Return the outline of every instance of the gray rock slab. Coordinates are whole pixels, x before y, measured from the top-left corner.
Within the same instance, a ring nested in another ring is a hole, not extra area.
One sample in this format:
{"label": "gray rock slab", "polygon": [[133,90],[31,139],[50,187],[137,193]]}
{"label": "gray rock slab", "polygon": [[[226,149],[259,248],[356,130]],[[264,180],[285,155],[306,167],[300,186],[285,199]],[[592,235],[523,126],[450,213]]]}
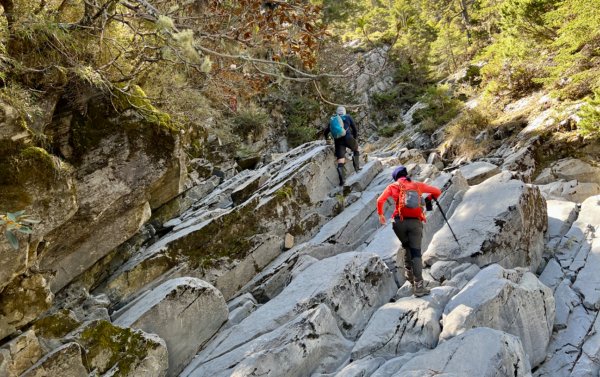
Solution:
{"label": "gray rock slab", "polygon": [[402,269],[403,263],[398,263],[397,256],[399,252],[405,252],[401,250],[402,247],[400,242],[393,230],[393,225],[391,222],[378,229],[373,238],[361,252],[373,253],[379,256],[384,262],[396,278],[398,284],[401,285],[404,281],[404,277]]}
{"label": "gray rock slab", "polygon": [[205,361],[197,358],[181,373],[180,377],[219,377],[260,375],[261,376],[284,376],[295,377],[308,376],[314,373],[325,373],[334,371],[344,361],[352,344],[341,334],[334,316],[328,306],[324,304],[319,304],[313,309],[309,309],[288,323],[247,342],[239,347],[223,354]]}
{"label": "gray rock slab", "polygon": [[547,264],[539,278],[541,282],[553,290],[555,290],[563,279],[565,275],[564,271],[562,270],[561,266],[555,259],[551,259]]}
{"label": "gray rock slab", "polygon": [[21,377],[48,377],[52,376],[71,377],[87,377],[88,373],[83,364],[81,347],[76,343],[68,343],[54,350],[42,358],[34,365],[22,374]]}
{"label": "gray rock slab", "polygon": [[581,305],[573,309],[568,321],[567,327],[552,335],[552,339],[547,349],[547,357],[543,364],[542,363],[533,375],[537,377],[550,376],[558,376],[556,377],[568,376],[576,363],[587,334],[593,326],[597,313],[591,313]]}
{"label": "gray rock slab", "polygon": [[550,340],[555,316],[555,303],[551,290],[540,282],[534,274],[520,270],[506,270],[498,265],[492,265],[481,270],[469,283],[465,288],[450,300],[444,311],[443,320],[443,330],[440,336],[440,340],[446,340],[475,327],[488,327],[518,336],[521,340],[525,351],[532,366],[540,364],[546,357],[546,348]]}
{"label": "gray rock slab", "polygon": [[558,200],[566,200],[578,203],[582,202],[591,196],[600,194],[600,185],[596,183],[584,182],[579,182],[576,180],[566,181],[562,180],[558,180],[545,185],[540,185],[538,186],[543,196],[550,201],[551,199]]}
{"label": "gray rock slab", "polygon": [[511,376],[524,377],[530,375],[531,369],[526,355],[519,339],[512,335],[488,328],[474,328],[439,345],[434,349],[414,357],[407,361],[399,371],[392,377],[419,376]]}
{"label": "gray rock slab", "polygon": [[577,361],[571,373],[571,377],[599,376],[600,370],[600,316],[596,316],[596,319],[590,332],[588,337],[585,341],[581,350],[582,352],[580,357]]}
{"label": "gray rock slab", "polygon": [[409,353],[389,360],[383,364],[380,368],[375,371],[371,377],[390,377],[400,370],[404,364],[415,356],[426,353],[429,350],[425,350],[415,353]]}
{"label": "gray rock slab", "polygon": [[169,353],[169,368],[168,375],[173,376],[178,374],[199,350],[201,346],[209,340],[227,319],[228,311],[223,295],[213,286],[206,282],[199,279],[186,277],[169,280],[154,289],[146,295],[125,308],[115,316],[114,321],[115,325],[137,328],[150,333],[155,333],[165,340]]}
{"label": "gray rock slab", "polygon": [[342,243],[349,244],[365,234],[358,231],[365,223],[369,217],[375,217],[376,209],[376,201],[378,194],[374,192],[367,192],[362,195],[360,199],[347,208],[340,214],[331,220],[321,228],[319,232],[310,240],[310,243],[317,244],[328,242],[333,243]]}
{"label": "gray rock slab", "polygon": [[525,181],[530,182],[536,166],[535,158],[532,145],[524,145],[526,146],[517,145],[511,150],[507,150],[503,156],[504,162],[501,167],[501,170],[506,171],[512,171],[517,176]]}
{"label": "gray rock slab", "polygon": [[436,233],[423,257],[425,263],[429,266],[439,260],[452,260],[475,263],[482,267],[496,262],[506,268],[527,267],[535,271],[540,262],[544,247],[544,232],[547,226],[546,204],[537,188],[527,185],[520,181],[511,179],[509,174],[503,173],[495,176],[469,189],[449,220],[451,226],[459,240],[460,246],[454,239],[449,227],[445,226]]}
{"label": "gray rock slab", "polygon": [[[583,295],[584,300],[583,303],[588,308],[596,310],[600,309],[600,238],[595,238],[591,240],[591,247],[585,261],[585,264],[579,273],[575,282],[573,285],[573,289]],[[581,249],[587,250],[584,245]]]}
{"label": "gray rock slab", "polygon": [[554,294],[555,300],[556,312],[554,326],[555,329],[563,329],[567,326],[570,313],[576,305],[581,304],[580,298],[571,288],[571,283],[570,279],[564,279],[558,286]]}
{"label": "gray rock slab", "polygon": [[395,293],[396,285],[389,270],[377,255],[365,253],[345,253],[316,262],[302,272],[277,296],[260,307],[240,323],[221,333],[199,354],[198,359],[204,361],[223,355],[257,337],[275,329],[291,320],[306,310],[320,303],[326,304],[334,314],[341,330],[348,338],[354,338],[363,330],[372,314],[379,307],[388,301]]}
{"label": "gray rock slab", "polygon": [[380,160],[373,160],[362,166],[360,171],[350,176],[346,181],[344,185],[344,192],[347,193],[359,191],[364,191],[376,176],[383,170],[383,166]]}
{"label": "gray rock slab", "polygon": [[583,202],[577,218],[567,233],[563,237],[559,245],[555,254],[563,267],[569,267],[574,258],[576,257],[582,247],[589,247],[591,237],[594,237],[595,230],[600,226],[600,195],[589,198]]}
{"label": "gray rock slab", "polygon": [[433,237],[446,223],[442,215],[442,211],[448,219],[452,216],[455,210],[463,199],[464,194],[469,188],[467,181],[460,171],[457,170],[452,173],[442,173],[433,180],[427,182],[427,184],[440,188],[442,190],[442,194],[438,200],[442,209],[441,211],[438,206],[434,204],[432,211],[426,212],[427,221],[424,225],[423,231],[422,246],[423,251],[427,249]]}
{"label": "gray rock slab", "polygon": [[452,278],[452,273],[455,268],[459,266],[459,263],[455,261],[438,261],[431,266],[430,273],[433,278],[440,281],[448,280]]}
{"label": "gray rock slab", "polygon": [[[369,357],[370,358],[366,358],[352,362],[337,373],[330,375],[333,377],[358,377],[369,376],[375,372],[386,360],[384,358],[378,357],[373,358]],[[310,377],[318,377],[314,375]],[[325,375],[321,376],[325,377]]]}
{"label": "gray rock slab", "polygon": [[548,226],[547,235],[548,239],[552,239],[563,236],[566,234],[577,217],[578,209],[576,203],[567,201],[553,200],[547,200]]}
{"label": "gray rock slab", "polygon": [[416,352],[425,348],[434,348],[437,344],[439,335],[441,331],[440,320],[444,307],[456,289],[449,287],[439,287],[432,289],[431,294],[423,297],[409,297],[403,298],[393,303],[388,303],[377,310],[373,315],[363,333],[356,343],[351,354],[352,359],[358,359],[368,356],[391,358],[407,353]]}
{"label": "gray rock slab", "polygon": [[459,169],[464,177],[465,177],[469,185],[476,185],[493,176],[500,173],[500,169],[495,165],[488,162],[482,161],[477,161],[463,166],[462,165]]}
{"label": "gray rock slab", "polygon": [[570,180],[576,180],[580,182],[590,182],[600,184],[600,168],[578,159],[570,158],[566,158],[558,161],[551,165],[552,175],[559,179]]}
{"label": "gray rock slab", "polygon": [[467,268],[457,273],[453,274],[451,279],[443,282],[443,286],[451,286],[461,290],[479,273],[481,269],[477,265],[473,264],[467,264],[468,266]]}

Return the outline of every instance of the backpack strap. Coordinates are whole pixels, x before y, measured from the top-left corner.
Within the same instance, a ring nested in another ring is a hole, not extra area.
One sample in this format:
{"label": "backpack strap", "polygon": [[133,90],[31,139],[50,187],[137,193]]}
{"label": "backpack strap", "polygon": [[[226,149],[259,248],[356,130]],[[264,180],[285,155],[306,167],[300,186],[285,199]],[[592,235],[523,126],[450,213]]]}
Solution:
{"label": "backpack strap", "polygon": [[399,216],[402,220],[401,209],[404,205],[406,193],[406,189],[404,185],[397,181],[396,180],[395,184],[399,189],[399,193],[398,200],[396,204],[396,208]]}

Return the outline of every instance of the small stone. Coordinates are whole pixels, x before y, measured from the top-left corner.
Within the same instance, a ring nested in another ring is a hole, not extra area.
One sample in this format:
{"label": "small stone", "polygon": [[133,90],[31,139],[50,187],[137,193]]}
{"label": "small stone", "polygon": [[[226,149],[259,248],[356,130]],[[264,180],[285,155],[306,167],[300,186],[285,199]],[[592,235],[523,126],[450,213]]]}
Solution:
{"label": "small stone", "polygon": [[284,243],[284,250],[288,250],[294,247],[294,236],[289,233],[286,233]]}

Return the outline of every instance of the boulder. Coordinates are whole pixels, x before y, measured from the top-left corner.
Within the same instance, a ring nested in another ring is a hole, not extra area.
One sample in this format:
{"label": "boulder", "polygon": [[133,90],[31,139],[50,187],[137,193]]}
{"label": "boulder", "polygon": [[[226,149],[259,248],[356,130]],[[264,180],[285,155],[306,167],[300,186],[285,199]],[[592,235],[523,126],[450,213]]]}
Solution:
{"label": "boulder", "polygon": [[411,358],[402,367],[393,377],[399,377],[436,376],[440,375],[449,376],[510,376],[523,377],[530,376],[531,370],[528,360],[518,337],[488,328],[474,328],[441,344],[433,350],[424,353]]}
{"label": "boulder", "polygon": [[540,184],[547,184],[560,179],[568,181],[575,180],[581,182],[586,182],[600,184],[600,168],[578,159],[571,158],[567,158],[555,162],[548,168],[543,170],[533,183]]}
{"label": "boulder", "polygon": [[464,193],[469,189],[469,185],[460,171],[456,171],[452,173],[443,173],[427,184],[440,188],[442,190],[442,194],[438,200],[442,210],[435,204],[433,204],[433,210],[426,213],[427,222],[424,224],[422,242],[422,251],[427,250],[429,244],[434,236],[446,223],[442,214],[443,211],[448,219],[451,217],[463,198]]}
{"label": "boulder", "polygon": [[29,274],[20,276],[14,279],[0,294],[0,339],[1,339],[11,334],[21,327],[31,322],[50,307],[54,296],[50,291],[47,281],[42,274],[36,273]]}
{"label": "boulder", "polygon": [[467,181],[469,185],[476,185],[495,175],[500,173],[500,169],[495,165],[488,162],[482,161],[478,161],[462,166],[459,169],[460,171]]}
{"label": "boulder", "polygon": [[386,304],[377,310],[373,315],[363,333],[352,350],[351,357],[355,360],[368,356],[390,358],[407,353],[416,352],[425,348],[435,348],[441,330],[440,321],[443,309],[451,296],[456,290],[450,287],[440,287],[432,289],[431,294],[421,298],[411,297],[402,298],[395,302]]}
{"label": "boulder", "polygon": [[211,285],[199,279],[186,277],[169,280],[139,298],[121,310],[113,316],[115,325],[140,329],[146,332],[158,334],[166,343],[169,353],[169,365],[168,376],[174,376],[178,374],[198,351],[203,344],[208,341],[228,318],[228,309],[221,293]]}
{"label": "boulder", "polygon": [[0,348],[0,375],[10,377],[15,377],[20,375],[26,370],[33,366],[42,356],[42,349],[34,331],[29,330],[27,331]]}
{"label": "boulder", "polygon": [[88,377],[88,372],[82,363],[82,351],[80,346],[76,343],[68,343],[46,355],[30,368],[21,375],[21,377],[45,377],[50,376],[73,377]]}
{"label": "boulder", "polygon": [[438,261],[431,266],[430,273],[433,278],[438,281],[442,281],[449,280],[453,277],[452,273],[456,267],[460,266],[459,262],[453,261]]}
{"label": "boulder", "polygon": [[198,356],[200,363],[232,350],[259,336],[275,329],[294,318],[306,310],[320,303],[326,304],[330,309],[344,335],[351,339],[361,333],[372,314],[380,306],[387,302],[394,295],[396,288],[392,275],[380,258],[371,253],[344,253],[315,263],[304,270],[278,295],[260,307],[237,325],[217,335]]}
{"label": "boulder", "polygon": [[519,266],[528,267],[535,271],[540,262],[544,247],[544,232],[547,226],[546,204],[538,189],[517,180],[510,179],[510,174],[504,173],[490,178],[482,183],[469,189],[449,220],[451,227],[458,238],[459,244],[455,241],[451,232],[447,225],[435,234],[423,257],[425,263],[429,266],[439,260],[452,260],[475,263],[481,266],[497,263],[506,268],[511,268]]}
{"label": "boulder", "polygon": [[152,377],[162,377],[166,375],[168,364],[168,352],[164,340],[153,334],[148,334],[142,331],[119,327],[103,320],[88,322],[65,338],[74,342],[85,350],[85,364],[89,370],[94,370],[103,375],[117,375],[127,377],[145,376]]}
{"label": "boulder", "polygon": [[209,359],[197,358],[181,373],[180,377],[202,377],[209,376],[213,377],[248,376],[252,375],[298,377],[310,375],[314,373],[325,373],[334,371],[346,358],[352,343],[344,338],[339,329],[333,314],[326,304],[318,304],[312,309],[307,310],[289,322],[243,344],[238,347],[227,352],[217,354]]}
{"label": "boulder", "polygon": [[592,196],[600,194],[600,185],[596,183],[580,182],[573,180],[569,181],[559,180],[548,184],[538,186],[543,196],[549,200],[566,200],[578,203],[580,203]]}
{"label": "boulder", "polygon": [[506,270],[498,265],[492,265],[485,268],[478,273],[461,292],[452,298],[444,310],[443,323],[443,330],[440,336],[440,340],[447,340],[475,327],[487,327],[503,331],[516,336],[520,338],[531,365],[536,366],[546,358],[546,348],[550,340],[555,316],[555,303],[551,290],[540,282],[534,274],[520,270]]}
{"label": "boulder", "polygon": [[[119,245],[132,237],[149,218],[151,209],[156,209],[178,195],[183,189],[185,174],[184,162],[185,156],[180,147],[179,133],[167,121],[161,122],[155,117],[148,117],[130,107],[116,115],[110,100],[96,96],[97,92],[86,97],[91,99],[81,106],[86,109],[86,114],[79,114],[77,109],[72,110],[74,114],[57,117],[47,128],[47,132],[68,162],[73,165],[74,192],[77,206],[76,211],[68,220],[45,235],[45,249],[39,251],[41,269],[55,271],[56,275],[51,284],[52,292],[57,292]],[[139,93],[140,101],[144,101],[143,94]]]}
{"label": "boulder", "polygon": [[377,254],[383,261],[394,276],[397,284],[401,286],[405,280],[403,268],[404,262],[401,255],[405,252],[402,248],[399,240],[393,230],[393,224],[390,222],[378,230],[375,234],[373,238],[361,252],[373,253]]}
{"label": "boulder", "polygon": [[530,182],[535,171],[536,166],[534,147],[532,144],[524,146],[518,145],[511,149],[506,150],[503,156],[504,162],[501,167],[501,170],[514,172],[515,175],[526,182]]}
{"label": "boulder", "polygon": [[[449,286],[457,288],[458,290],[462,290],[481,270],[476,264],[465,263],[452,271],[452,279],[443,282],[443,286]],[[461,269],[465,266],[467,266],[465,269]]]}

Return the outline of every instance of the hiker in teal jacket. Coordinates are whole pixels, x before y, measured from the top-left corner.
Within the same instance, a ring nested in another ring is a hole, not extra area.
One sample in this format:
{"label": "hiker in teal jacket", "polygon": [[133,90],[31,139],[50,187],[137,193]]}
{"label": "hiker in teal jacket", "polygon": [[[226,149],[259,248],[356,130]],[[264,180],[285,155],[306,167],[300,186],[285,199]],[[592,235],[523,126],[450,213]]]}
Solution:
{"label": "hiker in teal jacket", "polygon": [[[352,160],[354,169],[358,172],[360,170],[359,161],[359,153],[357,139],[358,137],[357,128],[352,118],[349,114],[346,114],[346,110],[344,106],[339,106],[335,113],[341,117],[346,131],[344,136],[338,138],[334,138],[335,154],[337,161],[337,170],[340,182],[340,186],[344,184],[344,173],[343,169],[345,162],[346,148],[350,148],[353,152]],[[331,132],[331,128],[329,124],[324,128],[324,135],[326,140]]]}

